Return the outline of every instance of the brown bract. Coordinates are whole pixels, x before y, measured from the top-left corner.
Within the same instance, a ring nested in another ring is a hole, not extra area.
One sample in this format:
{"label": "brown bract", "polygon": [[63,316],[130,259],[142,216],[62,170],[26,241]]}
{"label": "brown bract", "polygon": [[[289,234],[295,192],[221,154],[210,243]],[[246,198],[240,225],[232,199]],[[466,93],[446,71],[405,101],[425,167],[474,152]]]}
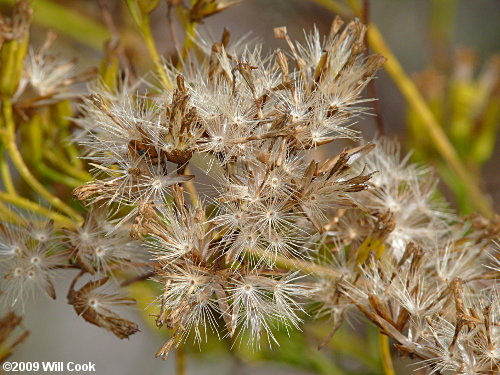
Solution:
{"label": "brown bract", "polygon": [[109,306],[127,306],[135,303],[134,298],[123,297],[116,295],[100,293],[94,291],[103,285],[110,279],[106,277],[96,281],[90,281],[78,290],[73,289],[76,283],[82,274],[80,274],[73,282],[67,295],[68,301],[74,308],[78,315],[88,322],[111,332],[120,339],[129,338],[129,336],[139,331],[137,324],[121,317],[111,310]]}

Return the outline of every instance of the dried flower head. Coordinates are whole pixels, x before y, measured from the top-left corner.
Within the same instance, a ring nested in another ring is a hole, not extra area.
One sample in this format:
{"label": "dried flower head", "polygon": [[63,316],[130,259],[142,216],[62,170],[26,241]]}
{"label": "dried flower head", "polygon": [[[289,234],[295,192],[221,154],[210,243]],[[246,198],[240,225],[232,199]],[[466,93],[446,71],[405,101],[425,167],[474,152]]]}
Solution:
{"label": "dried flower head", "polygon": [[94,274],[97,272],[109,273],[114,270],[135,270],[140,269],[141,263],[145,263],[145,252],[141,243],[130,238],[129,230],[124,227],[115,228],[115,224],[108,217],[109,213],[102,208],[97,208],[89,210],[85,221],[82,226],[73,230],[65,229],[65,234],[63,239],[66,243],[71,255],[75,257],[75,263],[87,272]]}
{"label": "dried flower head", "polygon": [[[199,41],[201,53],[182,62],[183,72],[167,63],[162,71],[175,88],[165,88],[165,77],[156,79],[153,92],[140,93],[137,86],[125,84],[115,91],[96,85],[93,93],[83,101],[78,140],[86,148],[96,179],[76,189],[73,196],[91,205],[130,206],[114,230],[133,220],[133,237],[145,241],[152,257],[153,279],[162,286],[156,324],[172,329],[172,336],[155,354],[163,359],[191,335],[198,344],[205,339],[209,330],[259,349],[262,342],[277,343],[274,332],[277,328],[299,329],[309,301],[315,306],[313,317],[329,316],[334,326],[321,345],[325,345],[353,309],[358,310],[395,341],[399,352],[420,358],[434,372],[490,374],[498,370],[497,352],[498,286],[492,280],[499,276],[490,241],[498,235],[498,222],[477,218],[460,222],[436,195],[436,181],[430,169],[412,164],[395,143],[381,138],[371,143],[359,143],[325,160],[317,160],[311,151],[342,138],[356,143],[361,135],[351,127],[356,118],[368,110],[361,94],[385,59],[364,54],[365,27],[356,20],[344,25],[338,17],[333,23],[329,35],[322,39],[317,30],[307,35],[305,45],[292,41],[285,28],[275,28],[275,36],[288,45],[288,52],[263,53],[263,46],[231,45],[231,35],[226,29],[218,42]],[[196,188],[203,187],[193,165],[212,179],[212,190],[201,197]],[[485,303],[485,284],[495,295]],[[81,232],[71,241],[81,247]],[[89,264],[97,262],[87,255]]]}
{"label": "dried flower head", "polygon": [[38,288],[48,294],[51,298],[56,299],[55,290],[53,281],[55,270],[59,267],[67,263],[67,255],[64,250],[57,242],[53,227],[53,221],[39,221],[40,218],[28,218],[21,225],[0,224],[0,263],[5,271],[4,279],[2,285],[5,291],[4,302],[10,306],[19,305],[23,308],[26,298],[33,295]]}
{"label": "dried flower head", "polygon": [[[357,207],[351,195],[368,188],[369,173],[353,170],[352,165],[356,159],[371,151],[372,145],[355,147],[323,162],[305,159],[308,151],[341,138],[356,138],[358,134],[349,128],[354,118],[365,111],[359,96],[383,61],[378,55],[366,58],[362,55],[365,28],[357,21],[350,22],[342,31],[342,22],[336,18],[329,36],[321,41],[317,31],[308,37],[307,45],[293,44],[283,27],[275,31],[276,36],[285,40],[291,50],[288,56],[280,50],[265,56],[261,46],[238,48],[230,47],[230,33],[225,31],[220,41],[205,49],[205,61],[197,59],[185,63],[183,74],[171,65],[165,65],[165,74],[177,84],[174,91],[163,90],[160,95],[112,94],[100,88],[85,101],[82,108],[84,115],[78,121],[84,131],[79,138],[94,166],[96,179],[75,190],[75,197],[93,204],[101,202],[135,206],[121,222],[136,216],[134,227],[135,235],[145,239],[159,267],[155,279],[164,285],[164,294],[160,299],[161,311],[157,319],[158,326],[166,325],[174,330],[174,335],[156,355],[164,357],[192,332],[199,342],[207,323],[214,331],[218,316],[222,317],[229,336],[248,334],[252,343],[258,347],[262,335],[275,342],[272,330],[278,326],[299,328],[300,301],[310,294],[300,275],[275,269],[278,258],[308,259],[318,233],[324,233],[329,215],[333,209]],[[208,162],[207,172],[219,183],[216,196],[207,199],[216,210],[209,211],[206,203],[186,204],[184,194],[194,176],[185,173],[195,154]]]}

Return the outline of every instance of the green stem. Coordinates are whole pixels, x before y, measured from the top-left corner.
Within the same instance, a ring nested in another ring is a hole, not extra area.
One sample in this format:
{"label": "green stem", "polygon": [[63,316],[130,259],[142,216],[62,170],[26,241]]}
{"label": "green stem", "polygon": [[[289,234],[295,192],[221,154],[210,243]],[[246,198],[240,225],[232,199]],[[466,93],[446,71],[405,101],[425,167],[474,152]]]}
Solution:
{"label": "green stem", "polygon": [[190,49],[193,47],[194,43],[194,38],[197,25],[197,22],[193,22],[189,21],[191,22],[187,22],[185,29],[185,39],[182,52],[182,60],[186,60]]}
{"label": "green stem", "polygon": [[17,194],[12,178],[8,162],[6,156],[7,155],[2,155],[1,159],[0,160],[0,168],[1,174],[6,191],[10,194],[15,195]]}
{"label": "green stem", "polygon": [[385,375],[396,375],[393,365],[392,361],[392,357],[390,351],[390,344],[389,337],[380,332],[378,334],[379,340],[379,344],[381,357],[383,369]]}
{"label": "green stem", "polygon": [[44,176],[55,182],[63,184],[73,189],[85,183],[87,180],[82,181],[82,180],[74,178],[65,174],[59,172],[53,169],[42,162],[40,162],[36,165],[36,169]]}
{"label": "green stem", "polygon": [[141,25],[141,31],[150,55],[153,60],[154,65],[162,83],[167,90],[172,90],[173,87],[166,73],[162,63],[161,59],[157,50],[156,45],[152,36],[149,19],[148,17],[145,17]]}
{"label": "green stem", "polygon": [[[277,267],[285,268],[285,269],[301,271],[308,274],[314,274],[333,278],[337,278],[340,274],[335,270],[331,268],[313,263],[308,261],[296,259],[288,258],[282,255],[278,255],[272,259]],[[249,254],[260,258],[265,257],[269,257],[269,255],[265,253],[265,251],[256,248],[254,249],[248,249],[247,252]]]}
{"label": "green stem", "polygon": [[490,203],[479,188],[477,179],[471,175],[460,159],[455,149],[447,137],[437,120],[413,82],[405,72],[395,56],[385,42],[378,29],[371,23],[368,29],[368,39],[373,49],[387,58],[385,65],[385,69],[391,77],[412,108],[420,117],[423,125],[429,133],[430,137],[434,144],[436,149],[457,175],[463,182],[469,194],[471,201],[474,203],[477,210],[486,216],[491,217],[493,213]]}
{"label": "green stem", "polygon": [[0,219],[4,221],[9,222],[16,224],[18,224],[22,223],[22,219],[8,206],[2,202],[0,200]]}
{"label": "green stem", "polygon": [[54,165],[56,165],[64,172],[72,176],[75,180],[81,180],[78,185],[80,185],[84,182],[91,181],[92,177],[89,173],[85,171],[80,169],[72,164],[68,161],[66,159],[62,153],[57,150],[53,150],[47,149],[43,153],[46,158]]}
{"label": "green stem", "polygon": [[[469,172],[459,157],[455,149],[447,137],[441,126],[411,79],[404,71],[398,60],[389,48],[379,30],[373,23],[369,23],[368,28],[368,40],[371,47],[377,52],[384,56],[387,60],[384,67],[403,95],[407,102],[421,119],[424,126],[436,148],[445,162],[449,165],[455,173],[463,182],[469,194],[471,200],[479,212],[486,216],[490,217],[494,214],[490,203],[478,186],[478,181]],[[335,0],[311,0],[336,13],[344,10]],[[356,15],[360,16],[361,12],[361,7],[358,1],[354,0],[348,0],[350,6],[352,10]]]}
{"label": "green stem", "polygon": [[77,225],[73,220],[65,216],[50,210],[34,202],[20,196],[12,195],[2,191],[0,191],[0,200],[10,203],[14,205],[28,210],[40,215],[47,217],[51,219],[56,223],[62,226],[73,228]]}
{"label": "green stem", "polygon": [[32,174],[25,163],[16,143],[15,128],[12,110],[12,104],[9,99],[4,99],[3,104],[3,111],[5,122],[5,127],[2,131],[3,139],[11,160],[21,176],[28,184],[31,188],[43,197],[54,207],[60,210],[76,221],[81,223],[82,219],[79,214],[57,197],[50,193]]}
{"label": "green stem", "polygon": [[186,375],[186,371],[185,366],[186,368],[186,362],[184,345],[182,343],[177,347],[176,352],[176,375]]}
{"label": "green stem", "polygon": [[180,59],[178,63],[178,68],[180,68],[182,63],[186,60],[189,52],[191,48],[195,45],[194,41],[195,37],[196,28],[198,24],[196,21],[191,21],[189,14],[189,10],[186,10],[181,7],[178,7],[177,10],[178,17],[181,22],[185,32],[184,45],[183,43],[182,51],[180,51]]}

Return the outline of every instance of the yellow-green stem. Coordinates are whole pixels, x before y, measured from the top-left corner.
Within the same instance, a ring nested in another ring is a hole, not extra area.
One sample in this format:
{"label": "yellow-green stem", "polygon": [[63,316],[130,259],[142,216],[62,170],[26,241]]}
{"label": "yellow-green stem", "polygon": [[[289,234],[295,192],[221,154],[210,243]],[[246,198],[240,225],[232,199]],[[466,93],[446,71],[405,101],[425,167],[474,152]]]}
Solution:
{"label": "yellow-green stem", "polygon": [[177,7],[177,13],[179,18],[185,31],[184,36],[184,43],[182,49],[183,50],[178,52],[180,52],[180,59],[178,63],[178,68],[181,68],[183,61],[185,61],[191,48],[196,44],[194,42],[196,29],[198,22],[192,21],[189,14],[189,10],[185,9],[181,7]]}
{"label": "yellow-green stem", "polygon": [[0,200],[7,202],[16,206],[33,212],[42,216],[44,216],[54,220],[54,222],[60,226],[74,228],[76,224],[73,220],[67,217],[56,212],[50,210],[44,207],[39,204],[22,197],[5,193],[7,192],[0,191]]}
{"label": "yellow-green stem", "polygon": [[73,189],[81,185],[85,182],[67,175],[63,173],[61,173],[46,165],[44,162],[41,161],[37,163],[36,168],[40,173],[42,175],[50,179],[51,181],[65,185]]}
{"label": "yellow-green stem", "polygon": [[[335,278],[339,277],[339,273],[335,270],[331,268],[303,260],[288,258],[279,254],[272,258],[272,259],[277,267],[285,268],[285,269],[301,271],[308,274],[314,274],[328,277]],[[262,250],[254,248],[255,249],[247,249],[247,254],[255,256],[259,258],[270,258],[269,254]]]}
{"label": "yellow-green stem", "polygon": [[198,23],[194,22],[188,21],[185,27],[185,39],[182,52],[182,58],[184,61],[187,57],[190,49],[191,49],[194,44],[194,38],[196,30],[197,24]]}
{"label": "yellow-green stem", "polygon": [[22,223],[22,219],[11,209],[7,205],[0,201],[0,219],[4,221],[9,222],[16,224],[18,224]]}
{"label": "yellow-green stem", "polygon": [[329,10],[333,13],[344,16],[347,16],[350,10],[347,6],[337,1],[327,0],[311,0],[314,2]]}
{"label": "yellow-green stem", "polygon": [[[198,192],[194,183],[193,180],[190,180],[186,182],[185,181],[184,186],[187,192],[189,193],[189,197],[192,205],[197,206],[200,202],[200,198]],[[184,173],[184,174],[189,175],[190,171],[189,167],[187,167]]]}
{"label": "yellow-green stem", "polygon": [[67,161],[63,154],[57,150],[46,149],[43,153],[46,158],[53,164],[58,166],[61,170],[61,171],[65,172],[73,177],[78,180],[81,180],[80,184],[90,181],[92,177],[89,173],[79,168]]}
{"label": "yellow-green stem", "polygon": [[176,375],[186,375],[186,362],[184,346],[181,342],[176,350]]}
{"label": "yellow-green stem", "polygon": [[54,207],[60,210],[76,221],[81,223],[82,219],[79,214],[57,197],[52,194],[35,178],[26,165],[16,143],[15,128],[12,110],[12,104],[9,99],[4,99],[3,104],[3,112],[5,123],[5,127],[2,131],[2,134],[4,143],[12,162],[23,179],[27,182],[30,187],[44,198]]}
{"label": "yellow-green stem", "polygon": [[65,160],[67,160],[77,169],[81,171],[83,168],[83,163],[79,157],[80,153],[77,147],[77,143],[69,141],[72,137],[72,133],[70,129],[70,121],[66,118],[73,116],[73,111],[71,107],[71,103],[68,101],[64,101],[57,105],[56,117],[57,127],[60,134],[60,139],[63,140],[63,148],[57,147],[53,150]]}
{"label": "yellow-green stem", "polygon": [[392,361],[392,357],[390,351],[390,344],[389,337],[380,332],[378,333],[379,339],[379,344],[380,350],[383,369],[385,375],[396,375],[393,365]]}
{"label": "yellow-green stem", "polygon": [[26,158],[28,162],[35,163],[42,159],[42,143],[45,139],[42,128],[40,122],[40,116],[36,113],[31,119],[28,125],[27,140],[30,150],[29,154]]}
{"label": "yellow-green stem", "polygon": [[10,194],[15,195],[17,194],[12,178],[10,170],[8,163],[8,161],[5,155],[2,155],[2,157],[0,160],[0,166],[1,174],[6,191]]}
{"label": "yellow-green stem", "polygon": [[368,29],[368,40],[373,49],[387,58],[385,68],[388,73],[396,84],[408,103],[421,118],[422,122],[429,134],[437,150],[457,175],[463,182],[470,196],[471,201],[474,202],[476,209],[484,215],[490,217],[493,213],[489,202],[479,188],[477,179],[469,172],[460,159],[455,149],[449,140],[438,122],[413,82],[403,69],[394,55],[385,42],[378,29],[371,23]]}
{"label": "yellow-green stem", "polygon": [[[449,164],[452,169],[463,182],[477,210],[488,217],[492,216],[493,212],[490,203],[479,188],[477,179],[472,176],[460,159],[455,149],[449,140],[438,122],[413,82],[403,69],[399,62],[386,43],[378,29],[373,23],[369,23],[368,28],[368,41],[373,50],[387,58],[384,67],[403,95],[408,103],[420,117],[434,144],[437,150],[441,155],[444,161]],[[346,10],[333,0],[311,0],[334,12],[345,15]],[[361,15],[361,7],[358,1],[354,0],[348,0],[350,6],[352,10],[357,16]]]}
{"label": "yellow-green stem", "polygon": [[169,90],[172,90],[172,85],[166,73],[156,47],[151,31],[149,20],[146,16],[141,26],[141,31],[150,55],[153,61],[156,70],[164,87]]}

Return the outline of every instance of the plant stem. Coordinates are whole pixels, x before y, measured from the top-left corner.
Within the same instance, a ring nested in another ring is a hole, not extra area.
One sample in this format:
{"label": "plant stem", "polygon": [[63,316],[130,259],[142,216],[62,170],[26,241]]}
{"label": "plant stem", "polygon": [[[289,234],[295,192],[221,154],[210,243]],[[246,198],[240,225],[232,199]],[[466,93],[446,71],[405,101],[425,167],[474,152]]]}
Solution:
{"label": "plant stem", "polygon": [[40,161],[35,168],[44,176],[55,182],[63,184],[73,189],[81,185],[87,181],[82,181],[78,179],[73,178],[73,177],[63,173],[61,173],[48,166],[43,162]]}
{"label": "plant stem", "polygon": [[17,224],[18,224],[22,223],[22,219],[14,212],[7,205],[0,201],[0,219],[7,222],[11,222]]}
{"label": "plant stem", "polygon": [[64,156],[61,152],[57,152],[57,150],[46,149],[43,153],[46,158],[54,165],[57,165],[64,172],[76,179],[81,180],[80,185],[85,182],[90,181],[92,177],[89,173],[79,168],[67,161]]}
{"label": "plant stem", "polygon": [[384,334],[380,332],[378,333],[379,339],[379,344],[382,363],[383,369],[385,375],[396,375],[393,365],[390,350],[390,344],[389,337]]}
{"label": "plant stem", "polygon": [[76,226],[76,223],[71,219],[65,216],[58,213],[52,211],[34,202],[20,196],[16,195],[12,195],[2,191],[0,191],[0,200],[7,202],[19,207],[26,209],[35,213],[49,218],[61,226],[72,228]]}
{"label": "plant stem", "polygon": [[161,59],[157,50],[156,45],[152,36],[149,19],[148,17],[145,17],[142,23],[141,27],[141,31],[150,55],[153,61],[156,70],[164,87],[169,90],[173,89],[172,85],[163,67]]}
{"label": "plant stem", "polygon": [[198,22],[192,21],[189,15],[189,10],[185,10],[181,7],[177,7],[178,12],[177,13],[185,31],[184,36],[184,42],[181,53],[179,57],[178,67],[181,67],[182,63],[186,60],[190,49],[195,45],[194,40],[196,29]]}
{"label": "plant stem", "polygon": [[185,39],[183,48],[182,53],[182,59],[184,60],[187,58],[189,51],[194,44],[194,38],[197,24],[198,23],[189,21],[186,25]]}
{"label": "plant stem", "polygon": [[[189,180],[184,183],[186,190],[189,194],[189,196],[192,205],[197,206],[200,202],[200,198],[198,192],[194,183],[192,180]],[[184,172],[185,175],[189,175],[190,173],[189,167],[187,167]]]}
{"label": "plant stem", "polygon": [[[301,271],[308,274],[313,274],[335,278],[339,277],[339,273],[335,270],[331,268],[313,263],[308,261],[296,259],[287,258],[281,255],[276,255],[273,259],[276,265],[276,266],[291,270],[296,270]],[[256,256],[260,258],[269,256],[265,251],[258,249],[248,249],[247,253],[251,255]]]}
{"label": "plant stem", "polygon": [[[493,213],[490,203],[483,193],[479,188],[477,179],[472,176],[460,159],[455,149],[447,137],[443,130],[413,82],[403,69],[396,57],[389,48],[379,30],[373,23],[369,23],[368,28],[368,40],[373,50],[384,56],[387,60],[384,67],[403,95],[408,103],[421,118],[424,126],[437,150],[441,155],[443,159],[463,182],[469,194],[471,200],[479,212],[486,216],[491,217]],[[346,15],[346,9],[333,0],[311,0],[336,13]],[[358,1],[354,0],[348,0],[350,6],[352,10],[357,16],[361,16],[361,8]]]}
{"label": "plant stem", "polygon": [[333,13],[340,14],[338,15],[346,16],[350,11],[350,9],[345,5],[339,2],[330,0],[312,0],[312,1],[329,10]]}
{"label": "plant stem", "polygon": [[3,113],[5,122],[5,126],[2,130],[3,141],[11,159],[14,165],[23,179],[27,182],[29,186],[43,197],[54,207],[60,210],[79,223],[82,219],[79,214],[57,197],[52,194],[35,178],[26,165],[16,143],[15,128],[12,110],[12,104],[9,99],[3,99]]}
{"label": "plant stem", "polygon": [[0,168],[1,174],[6,191],[10,194],[15,195],[17,194],[12,178],[8,162],[6,156],[7,155],[2,155],[1,159],[0,160]]}
{"label": "plant stem", "polygon": [[184,344],[180,343],[176,350],[176,375],[186,375],[186,369],[185,371],[186,363],[185,352],[184,348]]}
{"label": "plant stem", "polygon": [[388,59],[384,67],[398,87],[401,92],[405,97],[408,103],[416,113],[420,115],[423,124],[429,133],[431,139],[435,145],[436,149],[463,182],[470,196],[471,201],[475,204],[477,210],[485,216],[491,217],[493,214],[490,204],[478,187],[478,181],[469,172],[460,159],[454,147],[448,139],[441,126],[438,122],[413,82],[404,71],[400,64],[385,42],[382,36],[376,27],[370,23],[368,30],[368,39],[373,49]]}
{"label": "plant stem", "polygon": [[[72,7],[66,2],[59,2],[51,0],[34,0],[32,2],[35,9],[34,15],[34,23],[39,25],[66,35],[83,44],[100,51],[109,36],[107,29],[99,22],[85,15]],[[0,2],[4,3],[13,0],[1,0]]]}

